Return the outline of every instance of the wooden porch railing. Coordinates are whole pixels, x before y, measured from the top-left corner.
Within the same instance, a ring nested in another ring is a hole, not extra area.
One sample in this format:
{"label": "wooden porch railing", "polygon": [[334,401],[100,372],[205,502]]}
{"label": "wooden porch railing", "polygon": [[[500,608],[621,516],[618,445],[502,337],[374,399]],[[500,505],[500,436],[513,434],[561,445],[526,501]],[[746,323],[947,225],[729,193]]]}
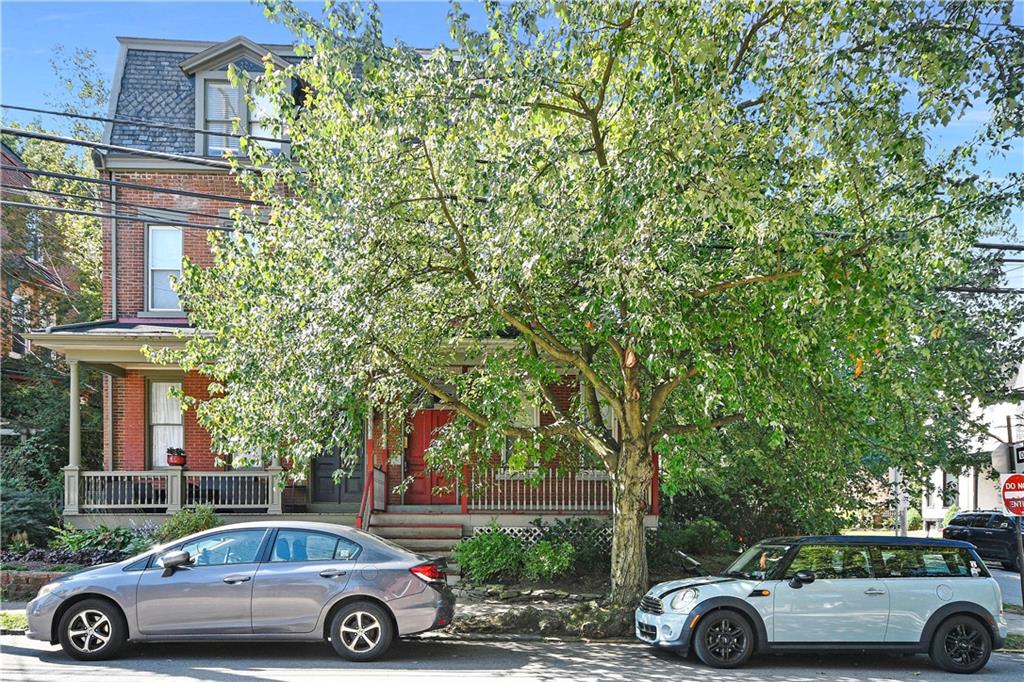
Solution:
{"label": "wooden porch railing", "polygon": [[201,472],[185,471],[180,466],[150,471],[80,471],[65,468],[65,514],[129,510],[161,511],[173,513],[185,507],[209,505],[219,510],[265,510],[269,515],[282,513],[281,491],[275,479],[279,469],[244,471],[223,471]]}
{"label": "wooden porch railing", "polygon": [[610,479],[604,472],[588,470],[572,472],[560,472],[551,468],[539,472],[539,478],[533,473],[513,473],[506,469],[499,468],[471,474],[469,490],[466,499],[469,511],[546,512],[609,512],[612,508],[612,492]]}

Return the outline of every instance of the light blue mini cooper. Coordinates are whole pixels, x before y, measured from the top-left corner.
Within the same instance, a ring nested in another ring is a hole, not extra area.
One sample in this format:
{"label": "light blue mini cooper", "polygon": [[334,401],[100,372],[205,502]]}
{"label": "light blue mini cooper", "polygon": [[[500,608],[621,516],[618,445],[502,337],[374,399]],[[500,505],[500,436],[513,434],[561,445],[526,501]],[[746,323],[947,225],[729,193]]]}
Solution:
{"label": "light blue mini cooper", "polygon": [[748,549],[721,575],[685,579],[655,585],[643,598],[635,614],[637,638],[651,644],[672,649],[686,656],[692,648],[705,664],[722,669],[743,665],[755,652],[840,651],[877,651],[903,653],[929,653],[934,664],[954,673],[973,673],[986,665],[992,651],[1002,647],[1007,633],[999,587],[969,542],[886,537],[819,536],[769,539]]}

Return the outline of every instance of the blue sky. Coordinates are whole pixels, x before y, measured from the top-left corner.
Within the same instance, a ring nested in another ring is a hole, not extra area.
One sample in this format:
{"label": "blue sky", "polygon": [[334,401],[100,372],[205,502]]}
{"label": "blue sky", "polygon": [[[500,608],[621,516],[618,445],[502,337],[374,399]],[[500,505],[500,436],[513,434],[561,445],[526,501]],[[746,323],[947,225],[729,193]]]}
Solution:
{"label": "blue sky", "polygon": [[[222,40],[241,33],[259,42],[289,42],[290,36],[284,28],[266,21],[261,6],[252,5],[248,0],[198,2],[45,2],[37,0],[0,0],[0,94],[4,102],[45,108],[59,88],[48,62],[53,46],[62,45],[69,51],[79,47],[96,50],[98,64],[108,82],[112,76],[117,54],[116,36],[128,36],[212,40]],[[448,2],[382,2],[383,23],[387,40],[398,39],[417,46],[429,47],[448,40],[447,22]],[[933,131],[932,140],[937,148],[947,147],[963,140],[988,113],[983,109],[976,109],[946,128]],[[1006,157],[982,160],[978,169],[998,177],[1024,166],[1024,143],[1019,141]],[[1024,213],[1017,211],[1014,216],[1019,241],[1024,241]],[[1024,25],[1024,4],[1024,0],[1016,4],[1014,22]],[[462,5],[475,16],[483,15],[481,9],[468,0]],[[321,2],[299,3],[314,13],[322,6]]]}

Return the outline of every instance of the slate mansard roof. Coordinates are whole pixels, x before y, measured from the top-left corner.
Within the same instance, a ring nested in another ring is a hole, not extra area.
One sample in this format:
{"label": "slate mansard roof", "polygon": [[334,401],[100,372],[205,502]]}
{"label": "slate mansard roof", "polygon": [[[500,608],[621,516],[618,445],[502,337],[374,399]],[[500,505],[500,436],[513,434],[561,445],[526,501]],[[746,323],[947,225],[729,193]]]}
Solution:
{"label": "slate mansard roof", "polygon": [[[250,71],[262,71],[261,56],[270,53],[282,64],[298,62],[291,45],[257,44],[241,36],[218,43],[205,41],[181,41],[157,39],[118,37],[121,48],[114,76],[109,117],[117,119],[136,119],[191,128],[196,127],[196,70],[196,61],[208,56],[208,70],[227,72],[229,63]],[[196,146],[194,133],[121,123],[111,123],[105,131],[105,141],[112,144],[170,153],[193,154]]]}

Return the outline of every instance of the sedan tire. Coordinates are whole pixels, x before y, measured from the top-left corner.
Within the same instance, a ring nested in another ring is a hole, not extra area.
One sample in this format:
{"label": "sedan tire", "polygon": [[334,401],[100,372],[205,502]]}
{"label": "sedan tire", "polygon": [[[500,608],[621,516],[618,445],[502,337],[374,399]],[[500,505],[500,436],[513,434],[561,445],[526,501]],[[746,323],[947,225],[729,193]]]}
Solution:
{"label": "sedan tire", "polygon": [[348,660],[362,662],[375,660],[384,654],[389,648],[394,638],[394,629],[390,614],[377,604],[367,601],[356,601],[346,605],[337,611],[331,623],[331,643],[336,653]]}
{"label": "sedan tire", "polygon": [[930,649],[930,657],[936,665],[949,672],[967,674],[976,672],[986,665],[992,652],[991,636],[986,627],[976,619],[969,616],[954,616],[942,622],[936,630],[933,636]]}
{"label": "sedan tire", "polygon": [[718,610],[702,617],[694,635],[693,647],[702,662],[714,668],[736,668],[746,664],[754,650],[754,632],[747,619],[735,611],[725,610]]}
{"label": "sedan tire", "polygon": [[111,659],[119,654],[127,639],[127,628],[122,614],[119,609],[106,601],[98,599],[88,599],[75,604],[64,613],[58,625],[58,639],[63,650],[72,658],[90,661]]}

